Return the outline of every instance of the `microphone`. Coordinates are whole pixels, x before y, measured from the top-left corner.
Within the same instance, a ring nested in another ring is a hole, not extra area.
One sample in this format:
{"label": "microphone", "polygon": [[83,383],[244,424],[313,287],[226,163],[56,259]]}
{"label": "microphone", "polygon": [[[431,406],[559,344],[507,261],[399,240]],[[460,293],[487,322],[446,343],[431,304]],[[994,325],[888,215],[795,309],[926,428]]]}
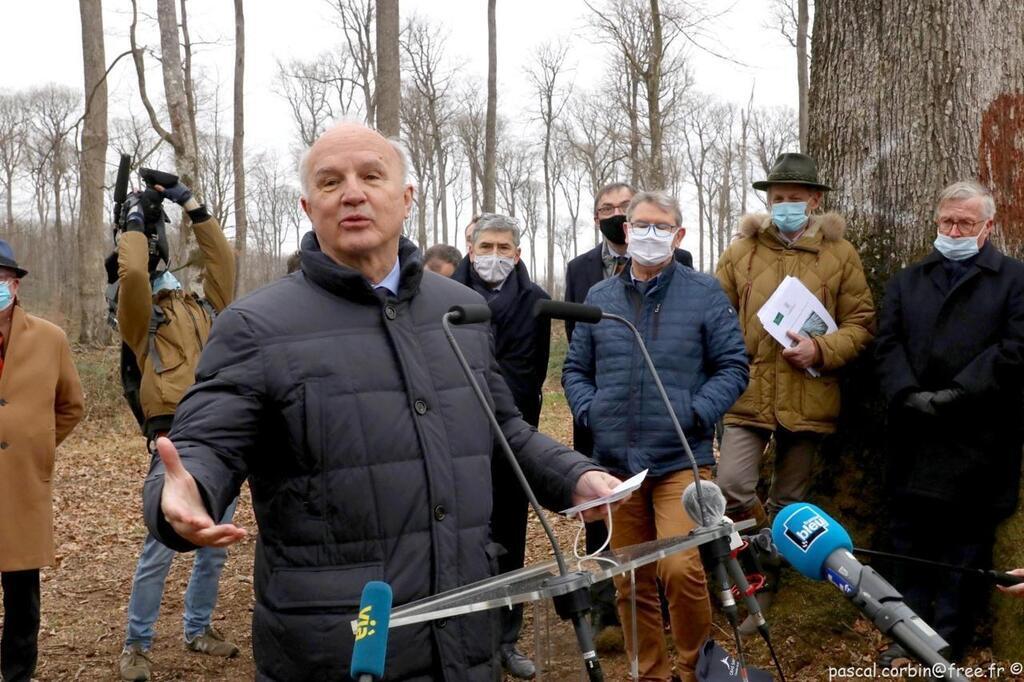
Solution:
{"label": "microphone", "polygon": [[578,323],[597,324],[604,316],[602,309],[597,306],[551,300],[538,300],[534,307],[533,313],[535,317],[549,317],[557,319],[573,321]]}
{"label": "microphone", "polygon": [[[723,586],[722,600],[724,609],[731,620],[735,611],[735,602],[728,582],[722,574],[727,573],[740,594],[763,637],[768,638],[767,625],[760,606],[743,570],[736,557],[736,551],[742,546],[738,534],[734,533],[728,538],[721,538],[701,546],[702,556],[705,564],[710,566]],[[724,514],[727,503],[725,496],[718,485],[711,481],[701,480],[699,486],[703,491],[703,514],[700,500],[697,495],[698,486],[692,483],[685,488],[682,497],[682,504],[688,516],[700,526],[699,518],[706,518],[713,526],[722,523],[731,523]]]}
{"label": "microphone", "polygon": [[350,670],[350,676],[359,682],[371,682],[384,678],[388,633],[393,596],[391,587],[387,583],[379,581],[370,581],[364,586],[361,598]]}
{"label": "microphone", "polygon": [[[596,324],[603,320],[611,320],[624,325],[632,332],[668,414],[686,455],[692,470],[694,481],[701,480],[698,466],[657,370],[650,356],[642,336],[633,323],[621,316],[605,312],[597,306],[557,301],[538,301],[534,308],[534,315],[574,321],[580,323]],[[702,498],[702,487],[697,487],[696,492],[699,503],[698,508],[701,512],[699,525],[707,527],[710,525],[703,515],[705,508]]]}
{"label": "microphone", "polygon": [[547,580],[546,585],[563,587],[565,591],[553,599],[556,611],[562,619],[572,621],[590,682],[603,682],[604,678],[593,641],[593,635],[587,615],[590,610],[589,587],[593,580],[591,574],[581,571],[569,572],[558,541],[537,500],[474,374],[451,329],[452,324],[458,325],[482,322],[490,319],[491,309],[485,304],[464,304],[452,306],[442,318],[442,328],[465,376],[488,420],[499,445],[528,501],[536,515],[550,543],[559,571],[559,576]]}
{"label": "microphone", "polygon": [[816,581],[826,580],[841,590],[845,596],[885,634],[889,635],[924,664],[944,672],[945,680],[966,681],[938,652],[949,644],[905,604],[901,594],[871,567],[862,565],[851,553],[853,546],[849,534],[840,524],[815,505],[804,503],[793,503],[782,509],[773,523],[772,538],[781,555],[802,575]]}
{"label": "microphone", "polygon": [[459,325],[479,323],[489,321],[492,315],[491,308],[485,304],[462,304],[451,307],[447,316],[451,323]]}

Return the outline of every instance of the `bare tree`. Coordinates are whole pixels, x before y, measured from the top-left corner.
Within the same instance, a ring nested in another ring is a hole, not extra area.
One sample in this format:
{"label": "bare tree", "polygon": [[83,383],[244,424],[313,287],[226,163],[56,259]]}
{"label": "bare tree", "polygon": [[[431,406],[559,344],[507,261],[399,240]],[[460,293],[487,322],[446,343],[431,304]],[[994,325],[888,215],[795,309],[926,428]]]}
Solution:
{"label": "bare tree", "polygon": [[514,218],[517,214],[517,203],[523,194],[525,186],[532,179],[534,158],[527,144],[519,140],[506,139],[500,146],[497,161],[498,180],[497,187],[505,213]]}
{"label": "bare tree", "polygon": [[310,61],[293,60],[288,62],[278,62],[277,91],[288,102],[297,131],[300,144],[304,147],[310,147],[331,121],[337,117],[337,112],[347,112],[352,105],[354,90],[347,86],[347,82],[339,73],[337,64],[330,55],[324,54]]}
{"label": "bare tree", "polygon": [[[244,273],[247,242],[247,217],[245,201],[244,112],[245,27],[243,5],[243,0],[234,0],[235,22],[235,55],[233,89],[233,112],[234,116],[232,142],[233,196],[235,227],[235,235],[236,273]],[[237,295],[242,277],[238,275],[235,279],[235,294]]]}
{"label": "bare tree", "polygon": [[[129,36],[141,98],[153,128],[173,149],[177,173],[185,184],[198,190],[200,181],[199,172],[198,147],[195,118],[195,100],[192,88],[191,67],[191,45],[188,37],[187,18],[182,0],[181,35],[174,0],[157,0],[157,14],[161,47],[160,56],[167,113],[170,120],[170,131],[161,123],[148,94],[145,77],[144,50],[138,46],[136,36],[138,16],[137,0],[132,0],[132,19]],[[184,230],[178,243],[177,256],[182,263],[187,261],[187,241]],[[182,228],[188,215],[183,213]],[[185,56],[182,61],[182,46]],[[183,277],[186,287],[188,280]]]}
{"label": "bare tree", "polygon": [[[54,85],[50,85],[31,92],[32,113],[31,118],[33,132],[30,138],[30,144],[42,174],[41,178],[52,199],[53,231],[58,244],[66,244],[65,225],[66,186],[70,169],[75,165],[75,152],[72,133],[77,123],[76,116],[81,98],[79,93],[69,88]],[[67,249],[61,248],[58,253],[57,269],[65,275],[58,280],[58,300],[63,314],[70,316],[73,311],[69,290],[70,279],[67,275],[73,272],[73,265]],[[40,224],[46,224],[47,214],[40,210]]]}
{"label": "bare tree", "polygon": [[[661,188],[665,186],[664,147],[664,131],[673,124],[677,105],[692,83],[684,59],[676,44],[687,30],[694,30],[706,19],[690,5],[682,5],[672,0],[609,0],[600,8],[587,1],[587,6],[591,11],[593,24],[604,42],[614,47],[624,68],[620,72],[624,78],[625,107],[631,123],[631,160],[633,164],[633,181],[644,186]],[[645,130],[640,130],[640,114],[636,108],[641,97],[644,103],[643,120]],[[639,144],[641,133],[646,139],[646,149],[641,153]]]}
{"label": "bare tree", "polygon": [[[584,166],[572,151],[572,147],[563,132],[556,140],[553,160],[555,167],[554,176],[569,214],[568,223],[573,226],[571,233],[571,254],[574,258],[578,254],[577,231],[580,217],[583,186],[586,180],[586,171]],[[563,259],[568,262],[563,253]]]}
{"label": "bare tree", "polygon": [[[537,258],[536,241],[541,223],[540,204],[542,197],[542,183],[532,179],[529,172],[533,167],[527,170],[523,181],[516,190],[521,208],[521,220],[522,230],[528,238],[530,245],[530,253],[529,266],[531,279],[537,281]],[[533,158],[526,157],[530,162]]]}
{"label": "bare tree", "polygon": [[377,69],[375,78],[377,99],[376,122],[378,128],[385,136],[396,137],[400,134],[400,107],[401,85],[399,33],[400,21],[398,0],[376,0],[376,43]]}
{"label": "bare tree", "polygon": [[452,83],[452,74],[443,69],[445,38],[438,30],[417,17],[411,17],[407,22],[402,33],[402,47],[411,77],[411,86],[419,95],[427,120],[429,136],[433,152],[431,163],[434,169],[433,178],[435,210],[434,214],[435,226],[439,216],[441,223],[441,242],[448,243],[447,188],[450,182],[448,170],[450,139],[450,123],[454,116],[454,111],[447,100]]}
{"label": "bare tree", "polygon": [[794,110],[784,107],[773,108],[760,108],[754,111],[751,131],[753,136],[754,145],[752,153],[758,163],[760,171],[766,176],[779,154],[791,149],[798,144],[798,139],[793,131],[797,128]]}
{"label": "bare tree", "polygon": [[462,102],[462,107],[455,120],[455,131],[469,171],[469,180],[473,216],[479,213],[482,200],[481,186],[484,175],[484,165],[483,154],[485,131],[485,119],[484,112],[486,105],[480,102],[473,87],[467,87],[465,92],[458,98]]}
{"label": "bare tree", "polygon": [[777,29],[796,51],[798,91],[798,119],[799,127],[798,138],[800,152],[806,152],[807,146],[808,116],[809,64],[808,46],[809,38],[809,0],[772,0],[774,24]]}
{"label": "bare tree", "polygon": [[528,71],[528,76],[533,84],[538,103],[540,119],[544,129],[542,161],[544,179],[545,219],[547,242],[547,274],[546,287],[548,291],[553,290],[554,280],[555,221],[553,194],[554,184],[552,177],[551,149],[556,119],[561,115],[566,101],[566,93],[559,88],[558,79],[563,68],[568,48],[563,45],[555,46],[548,44],[541,47],[535,55],[535,63]]}
{"label": "bare tree", "polygon": [[496,65],[497,59],[496,26],[496,0],[488,0],[488,74],[484,153],[483,198],[483,210],[492,213],[495,209],[497,134],[497,109]]}
{"label": "bare tree", "polygon": [[22,172],[21,165],[26,156],[29,127],[27,98],[21,93],[0,93],[0,178],[5,198],[5,220],[6,230],[9,235],[14,229],[13,197],[15,177]]}
{"label": "bare tree", "polygon": [[83,49],[84,89],[86,104],[82,132],[79,172],[79,185],[81,193],[81,207],[77,239],[78,253],[78,303],[80,315],[79,342],[85,344],[107,343],[110,337],[109,330],[105,323],[105,307],[98,283],[104,281],[102,248],[105,241],[107,222],[104,218],[104,165],[108,142],[106,69],[101,0],[79,0]]}
{"label": "bare tree", "polygon": [[427,105],[422,94],[407,83],[401,100],[403,111],[401,116],[402,138],[409,154],[410,169],[416,188],[414,200],[415,221],[417,228],[415,236],[421,249],[425,249],[429,243],[426,226],[428,199],[426,188],[431,184],[433,177],[433,161],[434,147],[426,111]]}
{"label": "bare tree", "polygon": [[[345,58],[341,60],[348,68],[343,72],[343,78],[362,93],[364,120],[372,126],[376,119],[376,58],[375,41],[378,34],[375,25],[375,0],[324,0],[335,11],[335,23],[343,30]],[[397,33],[397,0],[380,0],[387,4],[395,2],[395,18],[388,17],[388,22],[395,21],[394,29]],[[395,51],[392,55],[397,59],[397,46],[389,46],[389,50]]]}

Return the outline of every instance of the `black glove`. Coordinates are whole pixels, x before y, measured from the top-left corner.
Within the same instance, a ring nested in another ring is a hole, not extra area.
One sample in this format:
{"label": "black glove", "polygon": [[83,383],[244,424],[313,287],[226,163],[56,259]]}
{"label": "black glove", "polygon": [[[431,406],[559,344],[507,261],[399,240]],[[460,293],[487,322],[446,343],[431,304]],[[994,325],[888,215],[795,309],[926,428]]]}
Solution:
{"label": "black glove", "polygon": [[932,405],[937,411],[941,412],[953,407],[967,394],[961,387],[953,387],[935,392],[932,398]]}
{"label": "black glove", "polygon": [[904,400],[903,406],[913,411],[929,416],[939,416],[933,404],[935,393],[930,391],[919,391],[908,394]]}
{"label": "black glove", "polygon": [[179,181],[173,185],[168,187],[164,187],[162,194],[164,198],[171,200],[181,206],[184,206],[193,196],[192,191],[183,183]]}

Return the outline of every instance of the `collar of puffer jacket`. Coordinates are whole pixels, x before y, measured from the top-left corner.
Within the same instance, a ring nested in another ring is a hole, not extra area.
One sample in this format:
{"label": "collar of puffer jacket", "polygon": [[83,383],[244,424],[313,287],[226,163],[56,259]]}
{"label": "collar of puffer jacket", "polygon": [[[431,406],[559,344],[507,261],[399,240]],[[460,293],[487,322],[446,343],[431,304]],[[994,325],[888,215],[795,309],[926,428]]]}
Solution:
{"label": "collar of puffer jacket", "polygon": [[[820,232],[824,241],[838,241],[843,238],[846,226],[845,218],[834,211],[810,216],[808,227],[800,237],[814,237]],[[738,237],[753,237],[760,232],[765,232],[771,229],[777,233],[777,228],[773,228],[770,214],[763,212],[744,215],[740,220]]]}
{"label": "collar of puffer jacket", "polygon": [[[367,302],[380,302],[380,299],[369,281],[357,270],[337,263],[322,251],[315,233],[311,230],[304,235],[301,244],[301,267],[304,274],[316,284],[333,294],[352,300]],[[418,291],[422,277],[423,263],[420,251],[415,244],[405,237],[401,237],[399,243],[400,279],[398,301],[411,299]]]}

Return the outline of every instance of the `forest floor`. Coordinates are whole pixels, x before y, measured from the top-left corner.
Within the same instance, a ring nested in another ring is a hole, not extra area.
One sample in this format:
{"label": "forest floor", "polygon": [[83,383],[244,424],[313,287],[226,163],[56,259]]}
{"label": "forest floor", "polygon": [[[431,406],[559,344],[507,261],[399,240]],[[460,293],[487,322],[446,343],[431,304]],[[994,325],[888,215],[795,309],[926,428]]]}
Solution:
{"label": "forest floor", "polygon": [[[60,448],[54,477],[57,565],[43,571],[39,680],[117,680],[117,660],[123,643],[127,605],[136,559],[146,533],[141,517],[140,488],[149,464],[143,441],[121,397],[115,349],[75,352],[86,391],[87,417]],[[773,639],[787,679],[794,681],[854,679],[853,675],[829,675],[829,667],[869,668],[884,644],[882,636],[829,585],[808,582],[791,573],[784,573],[782,587],[769,617]],[[231,549],[222,578],[214,625],[241,648],[241,655],[232,660],[214,659],[185,651],[182,635],[182,602],[192,560],[187,554],[176,560],[168,577],[152,655],[155,680],[248,680],[255,675],[251,651],[252,575],[256,528],[247,489],[243,491],[235,522],[250,530],[248,538]],[[565,342],[560,329],[556,331],[541,429],[567,444],[571,437],[571,420],[558,381]],[[579,680],[575,641],[569,626],[559,623],[552,626],[552,658],[543,671],[543,680]],[[628,680],[628,664],[621,650],[602,652],[601,659],[608,682]],[[530,522],[527,564],[550,559],[550,550],[536,520]],[[550,515],[563,548],[569,551],[577,529],[574,523]],[[762,642],[746,641],[750,662],[765,670],[772,665]],[[730,651],[735,650],[724,619],[716,614],[712,636]],[[535,649],[532,609],[528,608],[520,647],[530,653]],[[985,649],[973,652],[968,663],[988,669],[992,655]],[[973,679],[1011,679],[1006,675]]]}

